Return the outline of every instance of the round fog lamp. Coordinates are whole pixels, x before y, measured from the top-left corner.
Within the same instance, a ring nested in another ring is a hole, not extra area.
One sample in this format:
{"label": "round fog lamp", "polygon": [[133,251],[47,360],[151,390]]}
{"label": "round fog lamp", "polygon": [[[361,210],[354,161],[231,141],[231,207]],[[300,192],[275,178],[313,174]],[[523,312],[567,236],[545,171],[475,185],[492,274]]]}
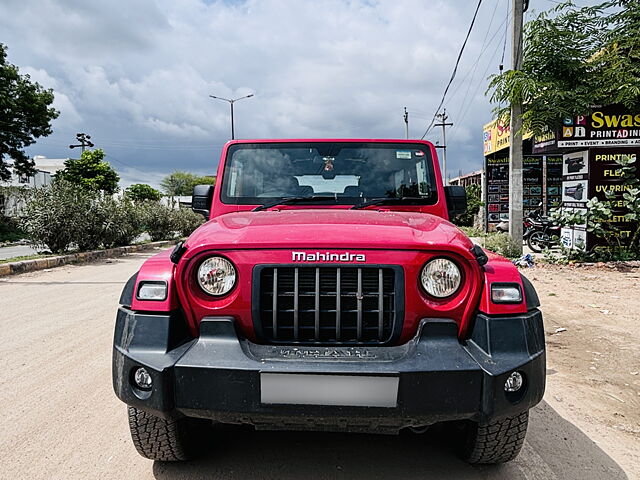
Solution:
{"label": "round fog lamp", "polygon": [[151,389],[152,385],[152,378],[146,369],[141,367],[135,371],[134,376],[134,380],[137,386],[143,390],[147,390]]}
{"label": "round fog lamp", "polygon": [[514,372],[509,375],[506,381],[504,387],[505,392],[512,392],[510,393],[516,392],[522,388],[523,382],[523,376],[518,372]]}

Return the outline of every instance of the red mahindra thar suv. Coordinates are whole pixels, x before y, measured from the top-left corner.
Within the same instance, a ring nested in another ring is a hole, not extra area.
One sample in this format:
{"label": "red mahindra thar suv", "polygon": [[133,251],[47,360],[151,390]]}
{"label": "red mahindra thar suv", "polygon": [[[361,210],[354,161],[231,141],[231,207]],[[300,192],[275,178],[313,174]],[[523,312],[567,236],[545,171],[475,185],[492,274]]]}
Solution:
{"label": "red mahindra thar suv", "polygon": [[215,186],[195,187],[192,208],[209,219],[184,242],[147,260],[124,286],[116,319],[113,355],[113,386],[118,397],[127,404],[132,439],[140,455],[161,461],[182,460],[192,456],[212,423],[250,424],[259,429],[309,430],[390,433],[447,422],[456,426],[461,455],[470,463],[501,463],[516,457],[525,439],[529,410],[541,400],[545,385],[545,350],[542,319],[535,290],[509,261],[477,246],[448,220],[467,208],[463,187],[443,185],[434,146],[430,142],[409,140],[260,140],[229,142],[223,149]]}

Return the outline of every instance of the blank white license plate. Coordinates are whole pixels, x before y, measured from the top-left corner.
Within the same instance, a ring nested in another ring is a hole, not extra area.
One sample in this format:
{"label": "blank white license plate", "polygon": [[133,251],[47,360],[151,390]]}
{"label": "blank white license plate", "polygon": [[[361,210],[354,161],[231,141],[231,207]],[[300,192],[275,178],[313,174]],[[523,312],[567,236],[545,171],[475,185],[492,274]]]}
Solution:
{"label": "blank white license plate", "polygon": [[266,404],[293,404],[316,405],[379,407],[397,407],[399,377],[319,375],[297,374],[261,373],[261,403]]}

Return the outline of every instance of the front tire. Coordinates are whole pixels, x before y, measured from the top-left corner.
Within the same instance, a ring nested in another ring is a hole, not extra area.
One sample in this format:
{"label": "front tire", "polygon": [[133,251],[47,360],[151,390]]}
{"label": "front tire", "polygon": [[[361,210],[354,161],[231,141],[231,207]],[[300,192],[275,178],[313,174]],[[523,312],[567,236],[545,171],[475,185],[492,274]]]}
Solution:
{"label": "front tire", "polygon": [[463,458],[470,464],[496,464],[510,461],[517,457],[523,445],[528,425],[528,411],[518,415],[489,423],[485,424],[473,422],[469,423],[466,433],[466,443],[463,450]]}
{"label": "front tire", "polygon": [[162,461],[183,461],[194,457],[199,452],[202,434],[206,425],[204,420],[188,418],[164,418],[156,416],[128,405],[128,416],[130,430],[133,442],[139,454],[147,459]]}

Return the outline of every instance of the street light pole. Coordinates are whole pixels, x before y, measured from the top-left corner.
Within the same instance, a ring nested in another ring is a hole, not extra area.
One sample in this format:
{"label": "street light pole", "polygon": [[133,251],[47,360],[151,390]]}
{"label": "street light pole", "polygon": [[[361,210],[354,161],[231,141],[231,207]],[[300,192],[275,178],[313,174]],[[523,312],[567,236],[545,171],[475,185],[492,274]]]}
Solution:
{"label": "street light pole", "polygon": [[222,100],[230,103],[230,107],[231,130],[231,140],[235,139],[234,122],[234,102],[247,98],[253,97],[255,94],[250,94],[245,96],[233,99],[229,99],[212,95],[208,95],[212,98]]}

